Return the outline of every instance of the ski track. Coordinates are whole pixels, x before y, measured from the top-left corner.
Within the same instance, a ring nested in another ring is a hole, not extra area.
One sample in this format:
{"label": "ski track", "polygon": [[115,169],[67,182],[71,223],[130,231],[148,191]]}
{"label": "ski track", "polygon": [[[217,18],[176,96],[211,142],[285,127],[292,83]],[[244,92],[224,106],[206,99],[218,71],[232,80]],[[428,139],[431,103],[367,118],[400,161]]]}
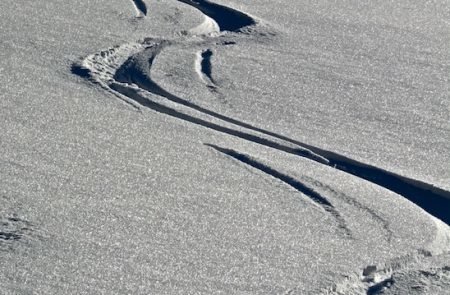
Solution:
{"label": "ski track", "polygon": [[143,17],[147,15],[147,6],[144,0],[131,0],[135,7],[137,12],[137,17]]}
{"label": "ski track", "polygon": [[360,210],[364,211],[371,216],[372,219],[379,223],[381,228],[383,229],[386,236],[386,239],[389,243],[392,239],[393,233],[391,229],[390,230],[390,225],[388,221],[383,218],[377,213],[372,209],[362,204],[355,199],[341,192],[337,191],[331,187],[321,182],[316,180],[309,177],[304,176],[303,179],[311,185],[317,188],[322,189],[334,196],[334,198],[342,200],[348,204]]}
{"label": "ski track", "polygon": [[288,175],[282,173],[254,159],[249,156],[230,149],[223,148],[210,144],[204,144],[239,161],[283,182],[310,198],[312,201],[334,217],[337,223],[339,228],[343,230],[346,236],[351,237],[351,232],[348,228],[345,221],[329,200],[324,196],[323,196],[312,188],[308,186],[296,179]]}
{"label": "ski track", "polygon": [[[96,81],[111,88],[144,106],[162,113],[166,114],[206,127],[289,153],[294,154],[331,167],[363,179],[383,187],[404,197],[418,205],[426,211],[450,225],[450,214],[447,209],[450,205],[450,192],[443,190],[422,182],[404,177],[388,171],[351,159],[339,154],[297,141],[282,135],[253,126],[249,124],[223,115],[202,107],[187,100],[170,93],[158,85],[150,76],[151,67],[158,53],[172,43],[165,41],[156,42],[150,45],[141,45],[141,51],[131,55],[121,66],[115,65],[117,69],[113,75],[114,66],[102,65],[110,73],[99,72],[106,77],[96,77]],[[132,89],[126,89],[129,84],[133,84],[144,90],[167,99],[181,106],[187,107],[204,114],[237,126],[280,140],[296,145],[297,149],[259,136],[232,129],[191,116],[179,111],[152,101]],[[85,67],[77,65],[72,67],[73,72],[83,77],[92,79],[94,71],[89,70],[89,66],[98,66],[102,61],[98,61],[85,63]],[[122,86],[118,86],[117,82],[121,82]],[[108,63],[107,59],[102,62]]]}
{"label": "ski track", "polygon": [[[183,112],[167,106],[161,103],[149,99],[140,93],[140,89],[126,86],[122,83],[112,83],[110,85],[111,89],[120,93],[141,105],[157,112],[164,114],[201,126],[226,134],[246,140],[255,143],[294,155],[299,155],[299,149],[293,148],[289,146],[281,144],[271,140],[238,130],[230,128],[189,115]],[[157,89],[154,93],[160,90],[158,87]]]}
{"label": "ski track", "polygon": [[[150,109],[209,128],[289,153],[297,155],[334,168],[376,184],[405,197],[445,223],[450,224],[450,212],[446,209],[450,207],[450,192],[437,188],[432,185],[405,177],[349,158],[345,156],[294,140],[290,138],[214,112],[168,92],[151,79],[150,72],[153,62],[159,52],[166,46],[172,45],[169,41],[149,39],[140,44],[119,46],[88,57],[83,61],[82,65],[72,65],[72,72],[80,76],[94,81],[106,89],[113,90]],[[158,103],[151,101],[133,89],[127,89],[128,84],[134,84],[147,91],[167,99],[182,106],[190,108],[209,116],[264,135],[296,145],[299,148],[293,148],[265,138],[226,127],[197,118]],[[217,6],[205,1],[192,2],[183,0],[182,2],[192,5],[212,17],[220,25],[223,6]],[[229,13],[242,20],[237,22],[240,28],[228,26],[222,22],[221,30],[226,29],[237,31],[243,26],[255,24],[254,20],[249,22],[249,17],[232,9],[225,9],[225,14]],[[121,86],[116,82],[121,82]]]}
{"label": "ski track", "polygon": [[186,114],[180,111],[153,101],[142,95],[137,90],[126,86],[132,84],[136,85],[141,89],[145,90],[156,95],[161,96],[178,105],[192,109],[201,113],[229,123],[255,131],[261,130],[250,125],[228,117],[204,108],[175,95],[167,91],[158,85],[147,73],[150,69],[157,55],[168,43],[163,41],[162,43],[156,44],[149,46],[141,52],[128,58],[124,63],[116,72],[110,81],[116,81],[108,86],[114,90],[128,97],[142,105],[153,110],[185,120],[195,124],[250,141],[285,152],[296,155],[301,155],[313,159],[320,162],[325,160],[309,151],[308,149],[291,147],[266,138],[226,127],[198,118]]}
{"label": "ski track", "polygon": [[[346,173],[380,186],[400,195],[416,204],[432,215],[450,225],[450,192],[420,181],[405,177],[350,158],[346,156],[295,140],[281,134],[266,130],[207,109],[167,91],[151,79],[151,68],[158,54],[167,46],[176,46],[176,42],[148,38],[142,42],[125,44],[88,56],[80,63],[72,64],[71,72],[98,85],[136,107],[145,107],[159,113],[174,117],[197,125],[284,152],[299,156]],[[207,35],[212,45],[216,38],[217,25],[221,31],[241,32],[244,27],[256,25],[256,21],[248,15],[228,7],[201,0],[196,1],[180,0],[178,1],[192,6],[204,13],[207,23],[197,37]],[[329,200],[312,188],[288,175],[284,174],[245,155],[232,150],[209,145],[216,150],[283,182],[307,196],[315,203],[335,218],[339,227],[349,236],[350,232],[343,218]],[[393,234],[388,222],[375,212],[352,198],[338,192],[329,186],[313,181],[310,185],[321,188],[335,197],[340,198],[349,204],[367,212],[386,231],[387,241],[391,240]],[[199,75],[213,82],[211,70],[211,49],[201,52],[196,64]],[[366,285],[366,294],[376,294],[392,283],[387,275],[383,279]],[[141,14],[146,15],[147,9],[143,1],[132,1]],[[1,231],[0,240],[14,239],[16,232]],[[241,129],[232,128],[212,121],[218,119]],[[155,100],[149,92],[172,103],[169,107],[164,100]],[[203,117],[192,115],[192,110]],[[233,40],[228,44],[236,44]]]}

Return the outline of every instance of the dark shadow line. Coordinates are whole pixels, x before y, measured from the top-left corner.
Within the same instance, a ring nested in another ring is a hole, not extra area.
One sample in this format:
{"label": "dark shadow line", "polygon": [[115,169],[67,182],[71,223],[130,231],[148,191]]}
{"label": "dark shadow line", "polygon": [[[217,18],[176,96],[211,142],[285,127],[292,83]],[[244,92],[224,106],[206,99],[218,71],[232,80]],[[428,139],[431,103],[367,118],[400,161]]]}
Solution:
{"label": "dark shadow line", "polygon": [[13,240],[16,241],[21,239],[21,235],[14,232],[0,232],[0,241],[4,240],[5,241]]}
{"label": "dark shadow line", "polygon": [[358,162],[336,154],[329,152],[326,158],[330,160],[330,165],[337,169],[348,173],[383,187],[404,197],[417,205],[432,215],[440,219],[450,226],[450,192],[441,189],[419,181],[410,179],[376,167]]}
{"label": "dark shadow line", "polygon": [[255,160],[246,155],[242,154],[230,149],[226,149],[212,144],[204,144],[222,153],[232,157],[238,160],[278,179],[286,183],[297,190],[297,191],[301,192],[311,198],[315,202],[320,205],[328,206],[329,207],[333,207],[331,203],[327,199],[323,197],[312,189],[308,187],[299,181],[295,179],[290,176],[283,174],[277,171],[270,167]]}
{"label": "dark shadow line", "polygon": [[[224,121],[250,130],[255,131],[277,138],[282,139],[282,136],[278,136],[274,133],[266,131],[262,129],[254,127],[251,125],[234,119],[220,114],[202,107],[170,93],[161,87],[150,78],[150,70],[157,55],[164,48],[165,44],[160,44],[148,48],[142,53],[131,57],[117,70],[114,76],[114,80],[122,83],[135,84],[142,89],[154,94],[164,97],[171,101]],[[326,160],[313,153],[307,149],[297,148],[295,154],[303,156],[323,164],[329,164]]]}
{"label": "dark shadow line", "polygon": [[386,279],[369,287],[366,293],[368,295],[372,295],[383,294],[386,288],[390,288],[395,282],[393,278],[391,277],[390,277]]}
{"label": "dark shadow line", "polygon": [[71,73],[76,75],[82,78],[89,80],[91,80],[91,71],[76,63],[73,63],[71,66]]}
{"label": "dark shadow line", "polygon": [[357,161],[336,153],[297,141],[287,137],[269,132],[261,132],[267,135],[272,135],[277,138],[302,147],[309,150],[313,153],[321,156],[329,161],[326,165],[376,184],[383,187],[404,197],[417,205],[432,215],[450,225],[450,192],[439,188],[427,183],[399,175],[368,164]]}
{"label": "dark shadow line", "polygon": [[220,31],[227,31],[236,32],[247,26],[255,25],[256,23],[254,19],[246,14],[232,8],[221,5],[204,0],[177,0],[180,2],[184,3],[193,7],[199,10],[204,14],[212,18],[219,25]]}
{"label": "dark shadow line", "polygon": [[209,49],[205,49],[201,54],[201,59],[202,57],[200,64],[201,68],[201,72],[214,84],[214,81],[212,77],[212,69],[211,58],[213,54],[213,52]]}
{"label": "dark shadow line", "polygon": [[183,113],[171,108],[150,100],[139,94],[139,90],[116,83],[111,83],[110,85],[111,89],[128,97],[143,106],[158,112],[164,114],[198,125],[236,137],[262,145],[295,155],[299,155],[303,152],[298,149],[289,147],[270,140],[247,133],[229,128],[194,117]]}
{"label": "dark shadow line", "polygon": [[132,0],[136,8],[145,16],[147,15],[147,7],[144,1],[142,0]]}

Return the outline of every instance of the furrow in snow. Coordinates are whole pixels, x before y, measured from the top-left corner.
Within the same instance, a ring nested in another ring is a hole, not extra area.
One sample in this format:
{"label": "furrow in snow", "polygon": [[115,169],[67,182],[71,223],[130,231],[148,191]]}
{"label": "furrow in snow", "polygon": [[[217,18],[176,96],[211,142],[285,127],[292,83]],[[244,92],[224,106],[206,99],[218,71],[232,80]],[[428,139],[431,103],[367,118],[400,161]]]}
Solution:
{"label": "furrow in snow", "polygon": [[204,14],[214,20],[218,25],[221,31],[228,31],[235,32],[239,31],[243,28],[249,26],[255,25],[256,21],[251,17],[244,13],[234,9],[204,0],[178,0],[178,1],[189,5],[199,10]]}
{"label": "furrow in snow", "polygon": [[450,208],[450,192],[441,189],[429,184],[419,181],[404,177],[394,173],[363,163],[356,161],[335,153],[327,151],[320,151],[319,149],[313,148],[312,150],[322,156],[329,160],[329,165],[337,169],[353,175],[383,187],[404,197],[417,205],[432,215],[440,219],[450,225],[450,211],[447,209]]}
{"label": "furrow in snow", "polygon": [[197,58],[195,64],[195,69],[201,80],[210,86],[214,86],[215,83],[213,78],[212,77],[212,69],[211,58],[213,54],[212,50],[210,49],[206,49],[197,53]]}
{"label": "furrow in snow", "polygon": [[250,157],[244,154],[234,151],[234,150],[222,148],[215,145],[209,144],[205,144],[208,146],[239,161],[273,177],[285,183],[310,198],[311,200],[333,216],[337,223],[339,228],[342,229],[347,236],[351,236],[351,232],[346,225],[345,221],[339,213],[327,198],[316,191],[312,188],[308,186],[296,179],[288,175],[282,173]]}
{"label": "furrow in snow", "polygon": [[147,7],[145,2],[143,1],[145,0],[131,0],[135,7],[138,15],[137,16],[139,17],[143,17],[147,15]]}
{"label": "furrow in snow", "polygon": [[309,177],[303,177],[304,180],[316,188],[324,190],[330,194],[335,198],[337,198],[356,208],[365,212],[376,222],[379,224],[386,236],[386,239],[389,243],[392,239],[393,233],[390,227],[389,222],[382,217],[375,211],[367,206],[361,203],[356,199],[349,196],[341,192],[337,191],[331,187],[323,183]]}
{"label": "furrow in snow", "polygon": [[[277,138],[282,138],[279,136],[273,136],[272,133],[237,120],[223,115],[202,107],[187,100],[170,93],[161,87],[154,81],[152,80],[150,71],[154,60],[159,52],[166,46],[163,42],[161,44],[147,47],[146,49],[131,57],[117,70],[113,77],[115,81],[123,83],[134,84],[143,89],[154,94],[164,97],[173,102],[192,109],[220,120],[254,131]],[[327,164],[327,160],[305,148],[300,147],[295,149],[289,148],[281,148],[281,150],[315,160],[315,161]],[[276,148],[280,149],[280,145],[270,140],[271,143],[264,144],[271,147],[279,146]],[[261,140],[257,140],[260,144]]]}
{"label": "furrow in snow", "polygon": [[[122,83],[114,82],[109,85],[111,89],[127,97],[145,107],[160,113],[164,114],[204,127],[226,134],[233,136],[255,143],[294,155],[299,155],[299,149],[284,145],[266,138],[257,136],[253,134],[230,128],[190,115],[180,110],[167,106],[162,103],[154,101],[143,95],[140,88],[130,87],[129,85]],[[155,89],[150,91],[155,94],[165,90],[156,85]],[[152,86],[150,82],[149,86]]]}
{"label": "furrow in snow", "polygon": [[[139,77],[132,78],[132,81],[142,88],[163,96],[172,101],[189,107],[206,114],[233,124],[283,140],[293,143],[304,148],[298,150],[296,154],[345,172],[374,183],[403,196],[418,205],[426,211],[442,220],[450,225],[450,214],[447,208],[450,208],[450,192],[436,188],[431,185],[403,177],[376,167],[350,159],[341,155],[299,142],[278,134],[261,129],[203,108],[167,92],[160,87],[148,77]],[[145,68],[149,68],[152,65],[146,65]],[[131,72],[134,66],[129,66]],[[152,60],[151,58],[146,60]]]}
{"label": "furrow in snow", "polygon": [[326,161],[320,161],[307,155],[303,155],[310,159],[321,163],[363,179],[383,187],[404,197],[417,205],[432,215],[440,219],[450,226],[450,211],[447,209],[450,208],[450,192],[436,187],[427,183],[402,176],[392,172],[387,171],[377,167],[354,160],[342,155],[307,144],[276,133],[264,130],[255,127],[254,130],[297,145],[308,150],[314,155]]}

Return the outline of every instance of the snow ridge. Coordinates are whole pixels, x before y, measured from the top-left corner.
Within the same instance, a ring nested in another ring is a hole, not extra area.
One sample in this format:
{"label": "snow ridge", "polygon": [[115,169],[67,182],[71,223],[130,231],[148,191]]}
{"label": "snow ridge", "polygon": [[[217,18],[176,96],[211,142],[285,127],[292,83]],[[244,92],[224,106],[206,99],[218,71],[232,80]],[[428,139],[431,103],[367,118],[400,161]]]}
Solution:
{"label": "snow ridge", "polygon": [[219,35],[220,31],[221,31],[219,26],[215,20],[210,17],[206,15],[204,15],[204,20],[201,24],[194,28],[189,30],[188,32],[184,31],[185,33],[183,34],[188,34],[195,36],[212,36]]}

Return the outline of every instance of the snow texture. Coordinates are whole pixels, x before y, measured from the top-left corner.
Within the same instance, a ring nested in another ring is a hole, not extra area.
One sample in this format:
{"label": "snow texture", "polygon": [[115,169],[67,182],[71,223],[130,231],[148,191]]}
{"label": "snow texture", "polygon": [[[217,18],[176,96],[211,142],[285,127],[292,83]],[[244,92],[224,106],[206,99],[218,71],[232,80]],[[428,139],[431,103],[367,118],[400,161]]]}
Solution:
{"label": "snow texture", "polygon": [[293,1],[152,1],[148,0],[48,1],[19,2],[8,0],[0,2],[0,128],[0,205],[0,293],[9,294],[352,294],[450,294],[450,169],[449,81],[450,7],[448,1]]}

